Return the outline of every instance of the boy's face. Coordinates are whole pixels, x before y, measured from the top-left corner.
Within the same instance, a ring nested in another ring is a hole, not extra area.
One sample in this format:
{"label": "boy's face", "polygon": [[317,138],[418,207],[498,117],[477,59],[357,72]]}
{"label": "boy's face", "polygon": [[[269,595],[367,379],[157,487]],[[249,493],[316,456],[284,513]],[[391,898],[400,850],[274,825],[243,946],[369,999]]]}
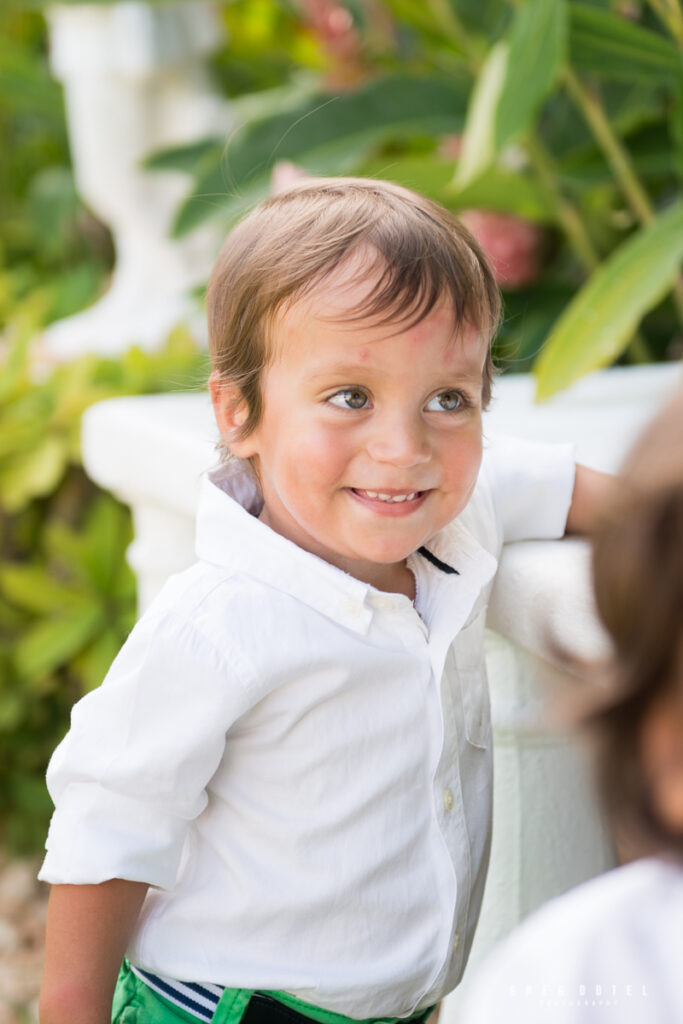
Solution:
{"label": "boy's face", "polygon": [[258,427],[243,441],[230,442],[229,425],[235,422],[235,408],[217,393],[215,398],[218,421],[235,456],[255,458],[264,498],[263,521],[299,546],[380,589],[407,592],[405,558],[427,542],[465,507],[472,493],[480,467],[482,370],[488,346],[475,330],[465,331],[454,341],[454,311],[449,301],[440,302],[417,326],[376,325],[348,320],[375,282],[355,283],[340,269],[310,295],[293,304],[278,316],[271,333],[273,356],[262,377],[263,415]]}

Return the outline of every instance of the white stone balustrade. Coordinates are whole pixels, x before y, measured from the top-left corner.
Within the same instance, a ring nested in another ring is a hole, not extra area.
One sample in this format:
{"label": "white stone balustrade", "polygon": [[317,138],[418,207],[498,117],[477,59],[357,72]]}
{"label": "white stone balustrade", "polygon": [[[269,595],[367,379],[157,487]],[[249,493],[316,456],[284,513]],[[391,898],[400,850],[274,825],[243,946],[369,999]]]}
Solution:
{"label": "white stone balustrade", "polygon": [[192,181],[182,172],[145,170],[143,160],[157,150],[186,144],[208,137],[226,138],[233,126],[226,100],[213,88],[206,67],[206,56],[222,43],[222,30],[215,4],[208,0],[145,3],[140,0],[121,0],[115,3],[50,3],[46,6],[52,74],[63,84],[70,146],[76,184],[81,197],[112,232],[117,257],[110,285],[103,297],[92,307],[47,327],[42,339],[42,354],[49,362],[73,358],[90,351],[115,356],[135,343],[149,349],[161,346],[171,329],[183,320],[202,331],[204,324],[190,290],[206,280],[222,238],[215,227],[200,228],[179,240],[170,237],[174,216]]}
{"label": "white stone balustrade", "polygon": [[[474,965],[491,945],[541,902],[614,865],[614,853],[594,800],[584,756],[575,742],[542,722],[551,694],[569,691],[576,681],[548,660],[548,637],[580,656],[590,657],[605,651],[604,639],[592,613],[587,543],[571,538],[558,542],[530,542],[508,546],[504,552],[489,611],[487,654],[493,718],[495,771],[493,849],[482,914],[470,962]],[[206,393],[113,399],[94,406],[85,415],[83,430],[84,465],[92,478],[132,507],[136,537],[128,555],[138,576],[140,607],[144,609],[168,575],[193,561],[193,519],[201,473],[216,462],[216,431]],[[680,366],[667,365],[609,370],[592,375],[545,405],[534,405],[532,380],[524,375],[498,380],[495,400],[485,418],[484,430],[547,440],[576,440],[579,460],[597,469],[615,470],[636,434],[681,381]],[[458,1007],[463,986],[444,1003],[441,1024],[458,1024]]]}

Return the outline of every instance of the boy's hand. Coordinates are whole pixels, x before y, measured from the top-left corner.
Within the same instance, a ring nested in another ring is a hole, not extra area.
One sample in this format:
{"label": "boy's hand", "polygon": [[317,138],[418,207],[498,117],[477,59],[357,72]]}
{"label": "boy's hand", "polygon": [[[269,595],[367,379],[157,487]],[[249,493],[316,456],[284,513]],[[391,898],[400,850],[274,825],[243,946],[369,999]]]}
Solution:
{"label": "boy's hand", "polygon": [[148,886],[144,883],[114,879],[98,885],[57,885],[52,887],[48,911],[45,967],[40,999],[40,1024],[110,1024],[113,993],[124,953],[141,908]]}
{"label": "boy's hand", "polygon": [[566,533],[581,534],[589,534],[593,532],[599,523],[608,502],[614,483],[615,478],[610,474],[597,471],[577,463],[573,495],[566,526]]}

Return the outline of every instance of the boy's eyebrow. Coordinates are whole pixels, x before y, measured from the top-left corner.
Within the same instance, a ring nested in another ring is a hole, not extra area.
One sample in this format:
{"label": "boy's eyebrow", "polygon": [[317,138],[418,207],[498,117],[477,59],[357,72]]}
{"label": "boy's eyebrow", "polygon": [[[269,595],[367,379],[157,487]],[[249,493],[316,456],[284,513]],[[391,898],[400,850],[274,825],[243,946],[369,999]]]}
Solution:
{"label": "boy's eyebrow", "polygon": [[[359,372],[370,374],[376,373],[381,375],[382,371],[359,362],[344,364],[338,364],[309,374],[309,381],[314,382],[330,378],[347,378],[349,382],[354,382]],[[435,376],[448,375],[464,382],[470,382],[474,384],[481,384],[483,373],[483,368],[477,372],[455,367],[447,370],[435,372]]]}
{"label": "boy's eyebrow", "polygon": [[358,363],[340,364],[325,368],[318,372],[314,372],[309,375],[310,380],[314,381],[331,377],[347,377],[351,379],[361,370],[372,370],[360,362]]}

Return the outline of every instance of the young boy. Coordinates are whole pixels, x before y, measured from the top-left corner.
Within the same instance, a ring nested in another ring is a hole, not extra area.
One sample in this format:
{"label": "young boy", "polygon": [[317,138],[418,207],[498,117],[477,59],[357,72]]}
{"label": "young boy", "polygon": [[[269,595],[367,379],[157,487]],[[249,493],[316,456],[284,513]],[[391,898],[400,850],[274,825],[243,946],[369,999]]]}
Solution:
{"label": "young boy", "polygon": [[574,467],[570,448],[506,442],[489,446],[482,465],[481,415],[492,388],[490,346],[500,309],[496,285],[476,243],[447,211],[403,188],[370,180],[332,179],[306,182],[266,202],[231,233],[214,270],[208,296],[212,362],[211,393],[223,443],[232,456],[205,481],[198,514],[197,565],[171,580],[127,640],[103,685],[74,708],[71,731],[53,756],[47,779],[56,806],[40,878],[52,882],[41,1024],[105,1024],[109,1019],[116,976],[126,955],[114,998],[114,1020],[315,1021],[422,1019],[462,975],[481,903],[491,825],[491,742],[482,640],[488,594],[503,540],[560,535],[589,526],[600,496],[600,476]]}

